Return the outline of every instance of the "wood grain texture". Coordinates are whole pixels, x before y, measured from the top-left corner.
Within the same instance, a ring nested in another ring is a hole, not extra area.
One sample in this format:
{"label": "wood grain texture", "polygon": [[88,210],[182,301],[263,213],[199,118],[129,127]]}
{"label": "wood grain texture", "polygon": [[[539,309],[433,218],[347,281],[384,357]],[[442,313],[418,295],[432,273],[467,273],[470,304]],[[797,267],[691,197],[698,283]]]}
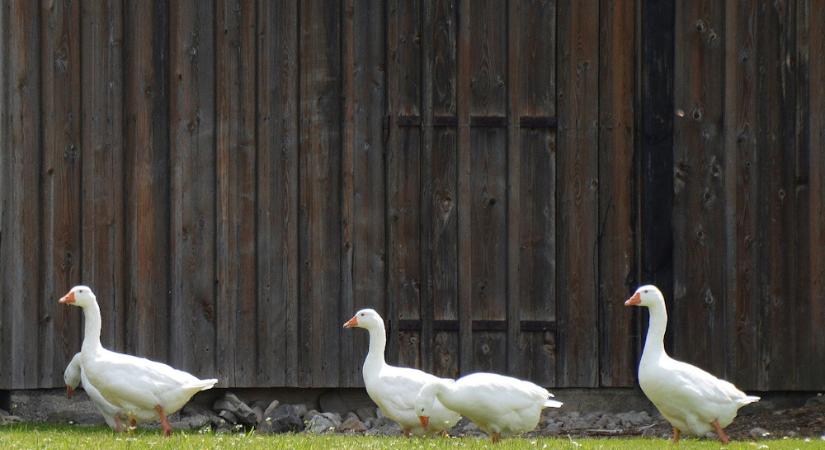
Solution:
{"label": "wood grain texture", "polygon": [[41,12],[35,2],[16,1],[10,3],[8,11],[7,69],[7,135],[8,145],[4,152],[6,174],[4,192],[2,242],[2,285],[4,338],[7,348],[6,380],[12,386],[23,388],[37,388],[40,374],[39,341],[38,337],[42,314],[47,312],[42,310],[40,230],[42,224],[40,210],[42,188],[39,180],[42,160],[41,122],[40,109],[41,98],[40,73],[40,40]]}
{"label": "wood grain texture", "polygon": [[168,5],[165,0],[154,0],[149,2],[127,1],[124,6],[124,95],[127,100],[124,106],[126,193],[126,277],[128,277],[126,299],[130,311],[126,324],[128,330],[142,329],[141,333],[129,332],[126,337],[126,347],[129,352],[152,359],[168,361],[171,349],[169,339],[172,324],[169,319],[170,307],[170,192],[169,109],[168,101],[169,85],[169,29]]}
{"label": "wood grain texture", "polygon": [[170,165],[171,171],[170,200],[172,207],[170,212],[171,300],[170,317],[172,321],[170,351],[170,360],[177,367],[204,378],[216,375],[216,251],[215,247],[216,227],[216,177],[215,70],[214,1],[203,1],[170,2]]}
{"label": "wood grain texture", "polygon": [[298,54],[298,0],[287,2],[260,1],[258,5],[258,21],[257,172],[256,184],[257,196],[257,215],[256,219],[258,290],[256,331],[259,343],[256,358],[258,362],[257,385],[274,386],[295,386],[299,385],[298,368],[300,310],[298,277],[299,269],[298,246],[299,189],[298,178],[300,124],[298,83],[299,79]]}
{"label": "wood grain texture", "polygon": [[724,345],[725,323],[725,217],[726,199],[724,194],[725,160],[722,129],[724,65],[723,45],[724,27],[724,5],[713,2],[693,2],[677,5],[675,39],[682,44],[676,46],[675,57],[674,104],[678,111],[674,127],[674,198],[673,202],[674,262],[674,283],[673,312],[669,321],[674,331],[674,357],[680,358],[718,375],[724,375]]}
{"label": "wood grain texture", "polygon": [[80,4],[60,1],[41,9],[42,19],[45,23],[41,52],[41,62],[43,157],[40,176],[43,193],[41,206],[43,225],[41,241],[43,248],[42,309],[45,313],[39,335],[40,359],[41,370],[38,385],[58,385],[62,380],[62,369],[80,348],[80,317],[76,309],[59,305],[55,302],[80,280],[81,249],[80,244],[81,222],[81,164],[77,154],[80,148],[81,99],[80,92],[73,89],[80,84],[81,69],[80,52]]}
{"label": "wood grain texture", "polygon": [[634,58],[636,35],[636,18],[637,1],[627,1],[617,4],[602,0],[600,6],[599,99],[598,218],[598,292],[600,337],[599,342],[599,384],[603,386],[632,386],[634,382],[635,364],[628,357],[633,351],[633,314],[622,303],[636,289],[635,202],[625,200],[634,198],[635,170],[634,159],[635,117],[634,100],[636,93]]}
{"label": "wood grain texture", "polygon": [[256,3],[250,0],[218,0],[216,6],[216,93],[217,157],[216,178],[217,186],[216,259],[217,283],[216,322],[216,360],[218,377],[228,386],[256,386],[257,333],[249,333],[246,324],[255,323],[257,315],[257,298],[255,221],[256,189],[256,104]]}
{"label": "wood grain texture", "polygon": [[[314,0],[300,4],[299,23],[300,110],[299,203],[299,226],[301,231],[299,248],[300,270],[301,327],[300,332],[299,383],[312,386],[337,385],[340,372],[340,355],[329,351],[339,347],[343,314],[337,301],[341,294],[341,186],[341,67],[340,41],[341,37],[340,7],[320,0]],[[333,309],[328,305],[333,298]]]}
{"label": "wood grain texture", "polygon": [[598,337],[592,331],[598,325],[598,263],[597,259],[598,197],[598,53],[599,1],[583,1],[559,6],[557,20],[557,60],[559,64],[557,102],[559,119],[557,161],[558,184],[557,205],[557,279],[559,336],[557,383],[567,386],[596,386],[598,382]]}
{"label": "wood grain texture", "polygon": [[473,301],[472,292],[472,270],[471,207],[472,203],[470,178],[471,170],[471,137],[470,128],[471,102],[471,74],[470,53],[471,49],[470,16],[473,3],[469,0],[459,0],[457,13],[458,21],[456,57],[458,66],[457,71],[456,91],[457,101],[456,110],[458,127],[457,134],[457,178],[457,225],[458,229],[457,250],[458,311],[460,326],[458,340],[458,367],[461,374],[471,373],[473,363],[472,320]]}
{"label": "wood grain texture", "polygon": [[[8,101],[9,97],[8,67],[10,66],[8,42],[9,38],[9,2],[0,4],[0,145],[5,145],[9,140],[9,131],[8,126],[9,118]],[[7,184],[10,179],[8,156],[0,158],[0,263],[7,263],[8,242],[4,247],[3,234],[8,232],[7,211],[9,205],[11,186]],[[6,281],[4,275],[0,275],[0,316],[0,357],[4,361],[11,361],[10,308],[11,304],[6,300]],[[0,369],[0,386],[10,386],[10,364],[4,364]]]}

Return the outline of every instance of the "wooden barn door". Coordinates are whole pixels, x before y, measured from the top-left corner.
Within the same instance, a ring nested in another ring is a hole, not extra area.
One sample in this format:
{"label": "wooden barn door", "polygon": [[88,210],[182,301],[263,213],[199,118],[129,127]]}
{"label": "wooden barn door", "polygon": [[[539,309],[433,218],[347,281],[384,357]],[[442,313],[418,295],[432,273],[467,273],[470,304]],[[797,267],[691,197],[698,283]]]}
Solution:
{"label": "wooden barn door", "polygon": [[[393,1],[387,9],[387,61],[388,112],[385,128],[387,134],[388,314],[390,321],[390,355],[403,363],[449,377],[481,370],[521,376],[547,386],[627,385],[632,382],[631,314],[619,309],[632,276],[634,252],[630,213],[633,171],[632,122],[634,8],[606,9],[603,58],[624,60],[600,76],[600,18],[598,1],[560,5],[552,1],[443,1],[425,2]],[[604,101],[606,129],[599,128],[599,90],[602,86],[614,96]],[[631,40],[625,53],[616,55],[613,34]],[[608,151],[600,162],[600,134]],[[600,344],[612,349],[600,356]],[[600,295],[615,287],[609,299]]]}

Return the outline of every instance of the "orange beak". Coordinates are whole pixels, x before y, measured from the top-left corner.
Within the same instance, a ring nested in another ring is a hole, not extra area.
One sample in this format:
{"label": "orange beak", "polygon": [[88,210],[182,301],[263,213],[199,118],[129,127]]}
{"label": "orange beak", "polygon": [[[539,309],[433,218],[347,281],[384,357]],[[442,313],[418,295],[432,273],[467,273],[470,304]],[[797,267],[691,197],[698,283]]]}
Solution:
{"label": "orange beak", "polygon": [[421,423],[424,429],[426,429],[428,428],[429,418],[428,416],[419,416],[420,423]]}
{"label": "orange beak", "polygon": [[350,328],[357,327],[358,325],[357,317],[353,315],[353,317],[343,324],[343,328]]}
{"label": "orange beak", "polygon": [[641,303],[641,299],[640,294],[637,292],[623,304],[626,306],[631,306],[638,305]]}
{"label": "orange beak", "polygon": [[71,304],[75,303],[75,297],[74,292],[70,291],[70,292],[61,298],[59,299],[59,303],[62,304]]}
{"label": "orange beak", "polygon": [[71,386],[67,385],[66,386],[67,394],[67,398],[71,399],[74,393],[74,389]]}

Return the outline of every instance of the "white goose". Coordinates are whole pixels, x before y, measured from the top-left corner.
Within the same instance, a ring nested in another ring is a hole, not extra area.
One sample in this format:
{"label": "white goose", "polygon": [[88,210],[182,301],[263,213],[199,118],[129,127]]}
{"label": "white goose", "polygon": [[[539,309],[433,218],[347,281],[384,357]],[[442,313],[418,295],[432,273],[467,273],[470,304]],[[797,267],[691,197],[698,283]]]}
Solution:
{"label": "white goose", "polygon": [[408,438],[413,432],[420,433],[446,431],[458,422],[460,415],[449,410],[439,403],[433,405],[429,429],[424,428],[418,418],[415,409],[415,398],[419,391],[427,382],[444,380],[417,369],[391,366],[385,362],[384,354],[386,342],[384,321],[374,309],[362,309],[344,324],[344,328],[363,328],[369,331],[369,350],[363,366],[362,372],[368,395],[379,407],[384,415],[400,425]]}
{"label": "white goose", "polygon": [[646,395],[673,427],[673,441],[678,442],[682,432],[701,436],[714,430],[721,441],[726,444],[729,440],[723,429],[731,423],[742,406],[758,401],[760,397],[746,395],[732,384],[720,379],[697,367],[671,358],[665,351],[663,341],[667,324],[667,314],[663,295],[656,286],[648,285],[638,288],[631,298],[625,302],[625,306],[643,306],[648,308],[650,316],[648,332],[638,372],[639,384]]}
{"label": "white goose", "polygon": [[471,420],[481,429],[491,436],[492,442],[498,442],[503,434],[516,434],[533,430],[540,420],[541,411],[547,407],[559,408],[563,403],[550,399],[553,395],[545,389],[531,382],[492,373],[474,373],[455,380],[437,380],[429,383],[422,388],[416,400],[416,408],[422,425],[428,425],[434,402],[439,401],[448,408],[461,414]]}
{"label": "white goose", "polygon": [[216,379],[201,380],[185,372],[172,368],[168,365],[129,355],[113,352],[103,348],[100,342],[101,322],[100,310],[93,292],[86,286],[74,286],[58,303],[77,306],[83,308],[85,332],[81,353],[81,374],[84,386],[93,386],[107,402],[114,406],[123,415],[143,421],[159,419],[165,435],[169,437],[172,429],[167,419],[167,415],[176,412],[197,392],[209,389],[216,383]]}
{"label": "white goose", "polygon": [[[118,432],[124,431],[120,419],[120,411],[113,405],[100,395],[99,391],[90,384],[88,380],[84,380],[83,386],[88,396],[95,406],[97,410],[103,417],[108,426]],[[82,354],[78,351],[74,356],[64,371],[64,379],[67,391],[67,397],[72,398],[75,390],[81,382],[83,377],[81,363]],[[133,419],[131,425],[135,427],[136,423]]]}

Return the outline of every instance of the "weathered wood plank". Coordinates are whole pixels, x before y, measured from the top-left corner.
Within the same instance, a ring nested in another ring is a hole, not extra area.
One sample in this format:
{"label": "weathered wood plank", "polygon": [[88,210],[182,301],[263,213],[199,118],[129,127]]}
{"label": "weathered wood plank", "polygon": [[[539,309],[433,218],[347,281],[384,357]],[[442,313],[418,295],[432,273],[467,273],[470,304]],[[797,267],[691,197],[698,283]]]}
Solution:
{"label": "weathered wood plank", "polygon": [[74,308],[57,307],[55,301],[80,280],[81,203],[80,176],[80,160],[76,157],[80,147],[80,5],[75,2],[58,1],[41,10],[44,29],[41,53],[42,118],[43,136],[43,160],[40,176],[42,190],[42,229],[42,310],[46,312],[39,335],[40,361],[41,368],[38,386],[61,385],[63,368],[80,348],[80,316]]}
{"label": "weathered wood plank", "polygon": [[256,200],[255,182],[256,144],[256,20],[256,3],[250,0],[218,0],[216,7],[218,31],[216,35],[217,157],[216,180],[217,184],[216,263],[217,277],[216,356],[218,377],[229,386],[256,386],[256,373],[257,335],[249,332],[245,325],[255,323],[257,315],[256,283],[255,221],[250,219],[254,217]]}
{"label": "weathered wood plank", "polygon": [[600,5],[599,56],[599,130],[598,189],[599,219],[598,242],[599,280],[598,287],[599,315],[599,356],[600,386],[619,387],[633,385],[635,378],[635,360],[629,357],[633,352],[633,317],[623,305],[623,300],[636,289],[635,203],[631,200],[634,196],[635,107],[636,85],[634,60],[636,36],[636,1],[627,1],[616,4],[603,0]]}
{"label": "weathered wood plank", "polygon": [[724,194],[725,160],[722,131],[724,58],[723,51],[724,5],[717,2],[696,1],[677,5],[675,38],[678,43],[675,52],[674,101],[678,116],[674,125],[674,197],[673,201],[674,257],[674,293],[670,323],[674,338],[674,356],[695,364],[719,376],[724,376],[724,345],[725,327],[725,214],[726,200]]}
{"label": "weathered wood plank", "polygon": [[559,118],[557,163],[558,185],[565,188],[557,194],[557,279],[559,332],[557,366],[557,384],[561,386],[596,386],[598,382],[598,335],[592,332],[598,324],[597,282],[598,172],[598,29],[599,1],[583,1],[559,5],[557,16],[557,52],[558,64],[557,105]]}
{"label": "weathered wood plank", "polygon": [[301,321],[299,312],[298,201],[299,112],[298,99],[298,1],[282,2],[271,2],[263,0],[258,4],[258,72],[257,199],[257,232],[258,312],[256,332],[258,336],[258,385],[299,386],[298,355],[301,350],[298,328]]}
{"label": "weathered wood plank", "polygon": [[[815,1],[800,3],[800,33],[805,33],[805,45],[800,45],[799,69],[801,74],[807,73],[807,83],[799,85],[807,87],[807,91],[800,91],[798,99],[807,99],[807,127],[800,139],[807,142],[807,159],[800,162],[800,167],[808,167],[807,180],[809,184],[807,202],[807,221],[800,225],[807,231],[802,235],[808,237],[808,241],[803,241],[802,246],[807,253],[805,272],[808,278],[807,283],[808,290],[805,300],[808,304],[809,313],[801,330],[811,330],[808,336],[809,354],[814,356],[806,360],[816,365],[805,376],[802,389],[821,389],[822,381],[816,374],[825,372],[825,329],[822,325],[825,321],[825,253],[817,249],[825,248],[825,156],[821,150],[825,145],[825,61],[820,57],[825,51],[825,8],[814,7]],[[802,20],[804,12],[806,19]]]}
{"label": "weathered wood plank", "polygon": [[42,191],[39,179],[42,160],[41,123],[40,109],[41,91],[39,83],[40,63],[40,29],[41,15],[37,3],[22,0],[9,3],[8,16],[7,46],[8,50],[6,79],[8,84],[7,99],[8,116],[7,123],[6,174],[2,239],[2,290],[4,333],[8,359],[4,363],[8,387],[15,389],[38,387],[39,372],[38,339],[42,304],[41,275],[40,214]]}
{"label": "weathered wood plank", "polygon": [[555,0],[526,0],[516,15],[519,21],[511,26],[518,26],[521,34],[520,45],[524,47],[520,52],[519,61],[510,61],[509,65],[516,64],[521,75],[518,80],[511,80],[519,85],[518,94],[518,109],[513,112],[523,116],[541,116],[554,117],[556,108],[556,71],[557,5]]}
{"label": "weathered wood plank", "polygon": [[759,369],[760,363],[759,341],[760,325],[759,288],[756,267],[758,260],[758,248],[754,241],[758,228],[756,211],[759,206],[757,168],[758,156],[755,115],[757,109],[756,80],[757,69],[756,44],[757,25],[756,20],[756,5],[752,2],[741,4],[728,3],[725,13],[726,28],[725,53],[739,57],[727,59],[725,74],[725,146],[731,157],[726,159],[725,171],[726,197],[730,202],[726,214],[726,232],[729,236],[726,265],[733,273],[727,280],[727,293],[729,300],[726,305],[729,331],[725,337],[730,341],[727,372],[732,375],[731,380],[741,388],[757,388],[761,377]]}
{"label": "weathered wood plank", "polygon": [[[673,210],[673,133],[674,111],[673,99],[674,67],[674,3],[665,1],[646,1],[642,3],[641,30],[641,78],[640,107],[642,111],[639,137],[641,141],[640,188],[641,203],[645,206],[645,211],[640,211],[641,227],[640,246],[641,270],[639,283],[656,284],[665,296],[667,308],[671,311],[673,295],[673,232],[672,228]],[[672,347],[673,332],[665,335],[665,346],[669,351]],[[644,340],[640,337],[635,346],[638,360]],[[631,313],[639,325],[642,311],[634,309]]]}
{"label": "weathered wood plank", "polygon": [[[2,2],[0,6],[0,146],[10,141],[8,127],[9,117],[8,108],[9,94],[8,69],[10,65],[8,44],[9,36],[9,2]],[[8,243],[4,247],[3,236],[8,231],[6,210],[9,206],[9,199],[12,188],[7,183],[10,178],[8,171],[10,154],[5,152],[0,155],[0,263],[5,264],[8,247]],[[10,302],[6,301],[5,288],[5,275],[0,275],[0,357],[4,361],[11,361]],[[4,364],[0,369],[0,388],[7,390],[10,386],[10,364]]]}
{"label": "weathered wood plank", "polygon": [[[520,147],[522,168],[520,176],[522,199],[519,226],[520,230],[518,243],[519,255],[519,312],[521,320],[540,320],[555,321],[557,316],[556,287],[556,177],[556,146],[553,134],[545,130],[521,130]],[[514,373],[547,386],[555,385],[555,354],[547,354],[548,349],[555,351],[555,333],[549,332],[540,334],[522,333],[518,343],[521,354],[520,370]]]}
{"label": "weathered wood plank", "polygon": [[130,352],[153,359],[168,361],[170,353],[170,293],[170,196],[169,112],[167,98],[169,92],[168,77],[169,48],[168,5],[165,0],[155,0],[150,2],[126,1],[124,19],[125,37],[124,46],[125,134],[126,181],[127,197],[126,207],[127,273],[128,281],[126,301],[130,308],[126,324],[128,330],[142,330],[126,334],[126,347]]}
{"label": "weathered wood plank", "polygon": [[119,0],[81,4],[81,29],[82,109],[81,149],[83,206],[82,249],[82,280],[94,290],[101,310],[102,324],[101,343],[108,348],[122,351],[125,347],[127,305],[125,299],[126,280],[123,255],[125,251],[123,105],[123,58],[122,54],[123,22],[122,5]]}
{"label": "weathered wood plank", "polygon": [[[385,46],[383,40],[373,38],[383,34],[385,23],[384,3],[376,0],[350,0],[345,3],[343,36],[344,44],[344,134],[342,216],[342,232],[343,240],[341,322],[357,310],[382,304],[385,299],[386,274],[385,251],[385,197],[384,143],[382,128],[385,100],[385,80],[384,76]],[[346,331],[341,342],[342,386],[363,386],[361,367],[368,344],[368,333]]]}
{"label": "weathered wood plank", "polygon": [[[456,144],[457,134],[454,128],[434,128],[430,131],[425,128],[425,152],[427,172],[425,176],[430,192],[423,198],[430,203],[427,207],[428,233],[426,237],[428,265],[429,299],[431,306],[432,320],[458,320],[457,242],[457,159]],[[425,119],[429,127],[435,116],[454,116],[456,112],[456,82],[457,70],[456,51],[457,27],[456,4],[455,0],[436,0],[429,8],[425,19],[429,20],[427,31],[432,40],[425,41],[426,61],[429,66],[425,86],[430,94],[425,94],[426,111],[432,116]],[[458,333],[434,331],[426,368],[441,376],[454,377],[458,376],[458,359],[455,352],[458,347]]]}
{"label": "weathered wood plank", "polygon": [[170,190],[171,266],[171,330],[170,359],[174,365],[203,378],[216,375],[216,303],[215,235],[216,201],[214,188],[216,183],[215,114],[215,96],[214,1],[189,1],[170,2],[170,124],[171,145],[170,152],[171,180]]}
{"label": "weathered wood plank", "polygon": [[456,112],[458,119],[457,144],[457,194],[456,198],[458,235],[457,248],[458,313],[460,324],[458,343],[458,367],[461,374],[471,373],[473,363],[472,320],[472,270],[471,207],[472,203],[470,178],[471,166],[470,116],[471,112],[471,66],[470,62],[471,41],[470,24],[471,0],[459,0],[456,60],[458,65],[456,87]]}
{"label": "weathered wood plank", "polygon": [[[756,91],[766,106],[756,111],[758,166],[758,195],[760,200],[757,211],[758,233],[760,253],[757,266],[764,317],[761,338],[763,368],[766,384],[779,389],[786,389],[799,384],[799,371],[789,373],[782,368],[797,367],[797,350],[801,343],[799,334],[786,332],[795,327],[793,317],[800,309],[793,280],[797,258],[793,251],[795,208],[794,182],[795,160],[795,82],[787,62],[792,57],[787,44],[794,45],[788,31],[794,30],[795,20],[792,5],[788,3],[763,3],[757,7],[757,65]],[[771,337],[783,335],[781,344]]]}
{"label": "weathered wood plank", "polygon": [[[472,236],[471,262],[472,292],[473,307],[471,317],[482,320],[507,319],[506,301],[507,297],[507,215],[507,158],[506,149],[507,135],[503,129],[475,129],[471,131],[470,192],[470,232]],[[500,372],[506,371],[506,334],[474,333],[474,354],[473,369]]]}
{"label": "weathered wood plank", "polygon": [[300,383],[310,386],[333,386],[337,384],[340,371],[340,355],[330,353],[330,349],[338,349],[340,336],[342,332],[340,319],[344,314],[329,313],[329,299],[340,300],[341,290],[341,176],[340,89],[341,65],[340,42],[340,5],[316,0],[301,3],[299,17],[301,34],[299,39],[300,93],[300,203],[299,223],[301,232],[299,252],[300,258],[301,338]]}
{"label": "weathered wood plank", "polygon": [[521,48],[521,40],[520,21],[522,20],[521,5],[516,2],[508,2],[507,20],[507,100],[508,124],[507,137],[506,192],[507,197],[506,210],[506,258],[504,264],[506,268],[506,313],[508,326],[506,338],[506,373],[514,374],[522,367],[519,346],[520,322],[520,239],[522,211],[521,170],[522,155],[520,142],[521,136],[519,115],[523,72]]}
{"label": "weathered wood plank", "polygon": [[495,115],[502,116],[506,114],[507,106],[507,15],[501,4],[495,0],[475,0],[472,5],[469,16],[460,15],[459,21],[469,20],[470,41],[469,54],[463,54],[470,60],[465,63],[470,64],[470,106],[472,115]]}
{"label": "weathered wood plank", "polygon": [[422,135],[421,168],[420,206],[421,210],[420,231],[421,246],[419,252],[421,263],[421,311],[422,325],[420,339],[421,369],[431,373],[433,369],[433,346],[434,340],[433,319],[434,315],[433,294],[433,219],[434,209],[432,201],[433,195],[433,150],[435,135],[433,124],[433,92],[434,88],[433,71],[433,35],[434,19],[433,2],[424,2],[422,6],[422,76],[421,107],[423,119]]}

